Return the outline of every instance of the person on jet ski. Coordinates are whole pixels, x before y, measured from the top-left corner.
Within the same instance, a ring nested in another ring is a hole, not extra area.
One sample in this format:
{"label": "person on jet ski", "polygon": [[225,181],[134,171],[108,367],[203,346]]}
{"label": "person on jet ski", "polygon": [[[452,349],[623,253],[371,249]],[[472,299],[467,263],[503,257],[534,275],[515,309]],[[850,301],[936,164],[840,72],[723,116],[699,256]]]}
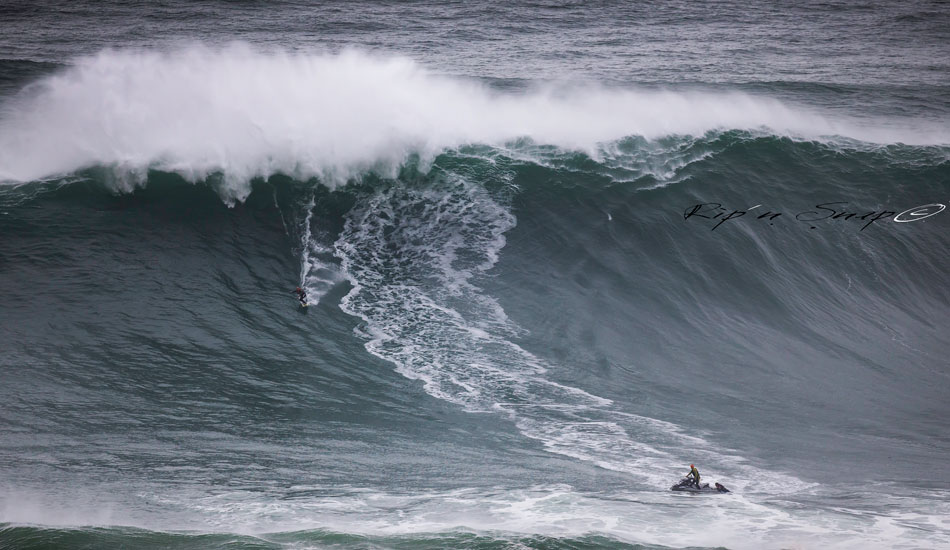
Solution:
{"label": "person on jet ski", "polygon": [[700,483],[700,475],[698,471],[695,466],[691,463],[689,472],[686,476],[688,479],[691,475],[693,477],[694,483],[697,488],[701,488]]}

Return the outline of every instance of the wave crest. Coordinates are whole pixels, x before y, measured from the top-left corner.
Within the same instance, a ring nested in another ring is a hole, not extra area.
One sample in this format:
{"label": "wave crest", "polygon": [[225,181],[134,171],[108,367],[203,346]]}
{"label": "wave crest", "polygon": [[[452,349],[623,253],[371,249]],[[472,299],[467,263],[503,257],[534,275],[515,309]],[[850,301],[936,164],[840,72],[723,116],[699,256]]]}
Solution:
{"label": "wave crest", "polygon": [[77,60],[72,67],[42,80],[4,105],[0,121],[0,180],[22,182],[97,166],[108,166],[120,174],[116,185],[133,186],[149,168],[175,172],[194,182],[220,172],[224,178],[223,194],[241,201],[249,192],[251,179],[282,173],[301,179],[318,178],[331,186],[370,170],[385,175],[393,174],[409,155],[420,155],[423,166],[441,151],[473,143],[497,145],[521,138],[599,156],[600,145],[633,135],[651,139],[672,135],[699,136],[716,129],[741,129],[812,138],[835,135],[877,142],[912,141],[915,135],[864,129],[767,98],[731,93],[620,90],[591,86],[563,88],[543,87],[516,94],[502,94],[476,82],[439,76],[404,57],[380,57],[349,50],[339,54],[265,53],[238,43],[219,50],[195,45],[170,52],[107,51]]}

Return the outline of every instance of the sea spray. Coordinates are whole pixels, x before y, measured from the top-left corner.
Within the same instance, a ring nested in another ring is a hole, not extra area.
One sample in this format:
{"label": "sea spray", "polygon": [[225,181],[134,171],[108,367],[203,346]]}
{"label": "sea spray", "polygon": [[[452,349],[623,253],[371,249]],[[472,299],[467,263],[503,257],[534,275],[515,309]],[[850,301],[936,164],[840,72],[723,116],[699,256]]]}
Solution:
{"label": "sea spray", "polygon": [[673,135],[700,136],[710,130],[739,129],[770,132],[809,139],[838,135],[861,140],[941,141],[944,137],[861,127],[853,122],[836,120],[772,99],[731,92],[614,89],[590,85],[555,88],[540,85],[527,92],[502,94],[474,81],[439,76],[409,58],[348,51],[338,54],[264,53],[246,45],[236,44],[220,49],[194,45],[169,52],[109,50],[75,60],[73,66],[37,82],[3,109],[0,125],[0,181],[21,182],[101,165],[117,171],[117,188],[127,188],[149,168],[175,172],[192,181],[223,173],[222,195],[230,201],[246,198],[252,179],[279,173],[302,179],[317,177],[332,187],[369,170],[391,177],[411,153],[420,156],[422,166],[446,149],[472,143],[500,145],[520,137],[597,156],[600,144],[635,135],[650,140]]}

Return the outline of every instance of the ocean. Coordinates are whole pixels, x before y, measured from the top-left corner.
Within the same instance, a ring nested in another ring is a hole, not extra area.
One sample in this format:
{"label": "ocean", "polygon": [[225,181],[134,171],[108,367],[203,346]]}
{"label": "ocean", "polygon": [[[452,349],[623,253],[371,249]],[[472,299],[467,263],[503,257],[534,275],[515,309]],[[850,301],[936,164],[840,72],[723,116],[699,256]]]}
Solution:
{"label": "ocean", "polygon": [[[950,450],[950,182],[950,4],[941,1],[891,2],[508,2],[70,2],[7,0],[0,13],[0,549],[383,549],[950,548],[950,484],[942,465]],[[729,494],[671,492],[692,465]],[[294,288],[303,287],[309,306],[297,302]]]}

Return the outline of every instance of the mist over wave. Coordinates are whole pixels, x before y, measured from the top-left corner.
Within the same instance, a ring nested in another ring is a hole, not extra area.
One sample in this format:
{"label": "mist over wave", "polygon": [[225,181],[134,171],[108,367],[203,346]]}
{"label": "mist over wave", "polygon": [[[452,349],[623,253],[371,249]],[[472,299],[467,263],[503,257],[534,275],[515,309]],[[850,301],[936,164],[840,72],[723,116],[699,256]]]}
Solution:
{"label": "mist over wave", "polygon": [[831,135],[875,142],[944,141],[942,136],[861,126],[782,104],[777,100],[738,93],[609,89],[592,85],[538,87],[522,93],[499,93],[478,82],[438,76],[408,58],[375,56],[350,50],[340,54],[264,53],[244,44],[217,49],[196,45],[168,52],[106,50],[94,56],[78,58],[73,66],[30,85],[3,105],[0,127],[0,180],[23,182],[101,165],[114,170],[118,189],[142,183],[149,168],[173,171],[194,182],[219,172],[225,179],[224,194],[228,200],[246,198],[252,178],[281,173],[302,179],[317,177],[332,186],[370,170],[390,175],[411,155],[420,155],[423,166],[441,151],[467,144],[499,144],[521,138],[597,156],[600,146],[630,135],[652,139],[673,135],[700,136],[711,130],[741,129],[813,139]]}

